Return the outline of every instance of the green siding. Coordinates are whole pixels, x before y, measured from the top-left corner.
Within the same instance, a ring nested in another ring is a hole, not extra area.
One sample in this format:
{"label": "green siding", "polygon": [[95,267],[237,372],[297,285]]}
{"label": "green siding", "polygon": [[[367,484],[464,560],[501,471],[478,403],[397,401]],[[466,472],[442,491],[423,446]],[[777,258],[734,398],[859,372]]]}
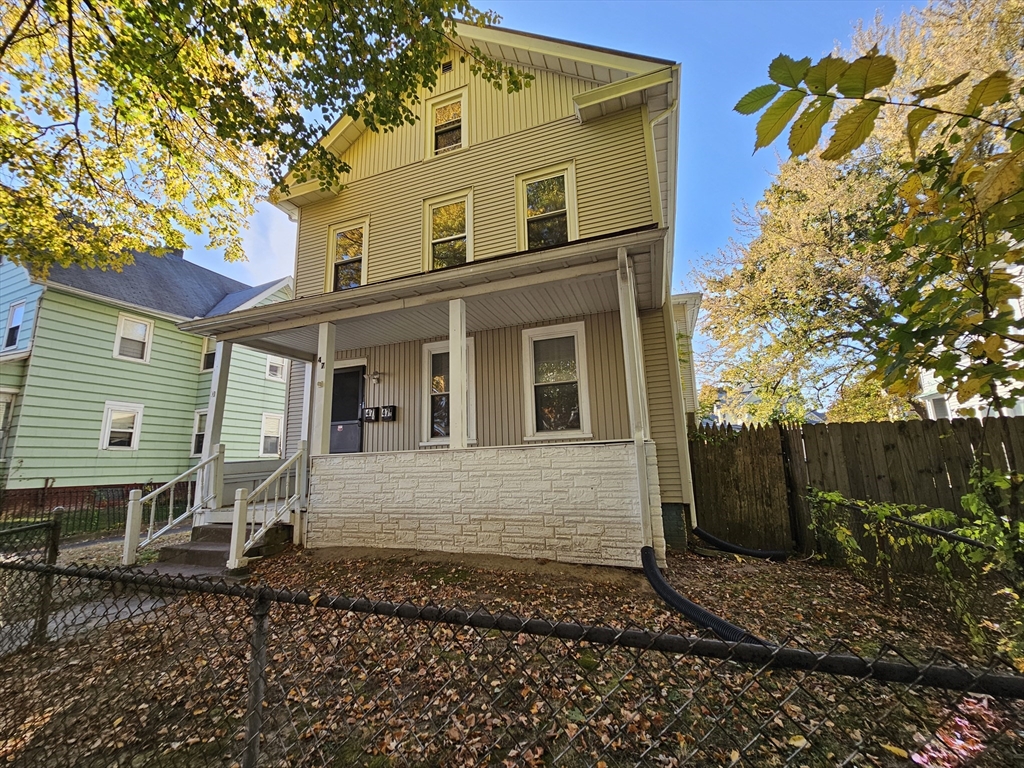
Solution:
{"label": "green siding", "polygon": [[[51,476],[59,486],[93,485],[166,480],[187,468],[201,344],[200,338],[178,331],[170,321],[155,318],[150,363],[119,360],[112,358],[119,310],[111,305],[50,290],[41,304],[8,478],[9,487],[37,486]],[[144,406],[138,451],[101,450],[99,446],[105,401],[135,402]]]}
{"label": "green siding", "polygon": [[0,360],[0,388],[11,388],[20,390],[24,383],[25,372],[27,367],[27,359],[23,358],[19,360]]}

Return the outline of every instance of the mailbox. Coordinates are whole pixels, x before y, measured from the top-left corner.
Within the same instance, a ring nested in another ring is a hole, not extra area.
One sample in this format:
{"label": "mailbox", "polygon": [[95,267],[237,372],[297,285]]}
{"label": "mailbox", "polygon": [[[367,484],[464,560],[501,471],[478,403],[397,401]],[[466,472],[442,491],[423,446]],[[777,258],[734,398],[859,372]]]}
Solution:
{"label": "mailbox", "polygon": [[380,409],[377,407],[364,407],[362,410],[362,422],[378,422],[379,414]]}
{"label": "mailbox", "polygon": [[380,406],[380,420],[383,422],[392,422],[396,420],[396,415],[397,409],[395,405]]}

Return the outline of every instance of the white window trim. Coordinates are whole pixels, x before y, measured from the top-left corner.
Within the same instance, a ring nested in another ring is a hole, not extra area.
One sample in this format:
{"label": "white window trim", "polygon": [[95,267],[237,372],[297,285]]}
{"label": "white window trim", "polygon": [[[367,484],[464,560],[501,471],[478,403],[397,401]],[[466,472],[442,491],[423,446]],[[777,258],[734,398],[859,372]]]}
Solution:
{"label": "white window trim", "polygon": [[280,430],[277,436],[279,440],[279,449],[283,447],[284,433],[284,416],[282,413],[264,412],[261,418],[261,427],[259,449],[259,455],[261,458],[272,457],[281,457],[282,452],[274,453],[264,453],[265,438],[268,434],[266,430],[267,422],[267,417],[277,418]]}
{"label": "white window trim", "polygon": [[[131,362],[149,364],[154,338],[154,321],[138,316],[125,313],[119,313],[112,358]],[[144,358],[140,359],[131,357],[126,357],[119,354],[120,345],[122,338],[124,320],[130,320],[135,322],[144,323],[147,327]]]}
{"label": "white window trim", "polygon": [[[589,439],[593,437],[590,416],[590,406],[584,321],[563,324],[530,328],[522,330],[523,380],[525,390],[524,441],[546,441],[572,439]],[[570,336],[575,336],[575,342],[581,429],[552,432],[537,432],[535,418],[536,406],[535,402],[533,341]]]}
{"label": "white window trim", "polygon": [[[22,336],[21,329],[24,325],[26,302],[22,301],[11,304],[10,306],[7,320],[3,330],[3,335],[0,341],[3,345],[0,351],[7,351],[17,348]],[[22,318],[18,325],[18,335],[13,344],[9,345],[6,344],[7,337],[12,327],[12,323],[15,312],[19,307],[22,309]]]}
{"label": "white window trim", "polygon": [[203,338],[200,360],[199,372],[208,372],[213,370],[216,364],[216,359],[214,359],[214,365],[208,368],[204,367],[206,356],[211,352],[216,352],[216,337],[208,336]]}
{"label": "white window trim", "polygon": [[575,167],[574,160],[565,163],[549,166],[516,176],[516,213],[517,235],[517,251],[524,251],[528,249],[526,206],[526,184],[558,175],[565,175],[568,242],[579,240],[578,213],[577,208]]}
{"label": "white window trim", "polygon": [[[143,404],[114,401],[105,401],[104,406],[101,433],[99,444],[100,450],[119,451],[137,451],[139,447],[144,407]],[[123,411],[134,412],[136,416],[131,446],[109,446],[112,419],[113,411]]]}
{"label": "white window trim", "polygon": [[[431,386],[431,356],[436,353],[450,351],[449,340],[422,344],[421,373],[421,440],[419,444],[422,447],[440,445],[448,445],[451,440],[447,437],[431,438],[431,413],[430,408]],[[467,423],[468,441],[471,445],[477,442],[476,396],[475,391],[475,345],[473,337],[467,337],[467,404],[468,416]]]}
{"label": "white window trim", "polygon": [[370,220],[368,216],[363,218],[338,223],[329,227],[326,257],[325,282],[324,293],[334,293],[334,249],[336,234],[340,231],[346,231],[358,228],[363,229],[363,247],[361,261],[360,288],[367,284],[367,271],[368,247],[370,232]]}
{"label": "white window trim", "polygon": [[432,210],[437,207],[457,202],[466,202],[466,263],[473,263],[473,210],[472,187],[460,191],[427,199],[423,201],[422,222],[423,241],[422,246],[422,264],[423,272],[432,272]]}
{"label": "white window trim", "polygon": [[[470,145],[468,125],[468,87],[463,87],[424,101],[425,107],[423,122],[425,128],[424,159],[428,161],[457,154],[467,149]],[[439,154],[434,151],[435,136],[434,131],[434,112],[436,108],[461,100],[462,104],[461,131],[461,144],[459,148],[448,150]]]}
{"label": "white window trim", "polygon": [[[197,409],[194,413],[194,419],[190,447],[190,456],[195,457],[201,455],[201,452],[194,452],[196,439],[199,433],[199,424],[201,416],[208,416],[208,409]],[[204,438],[204,450],[205,448],[205,436]],[[204,428],[204,435],[207,430]]]}
{"label": "white window trim", "polygon": [[[266,359],[265,378],[270,381],[281,382],[285,382],[287,379],[287,369],[288,363],[287,359],[282,356],[271,355],[267,355]],[[280,365],[281,369],[281,374],[279,377],[271,375],[270,369],[271,367],[271,358],[276,358],[281,361]]]}

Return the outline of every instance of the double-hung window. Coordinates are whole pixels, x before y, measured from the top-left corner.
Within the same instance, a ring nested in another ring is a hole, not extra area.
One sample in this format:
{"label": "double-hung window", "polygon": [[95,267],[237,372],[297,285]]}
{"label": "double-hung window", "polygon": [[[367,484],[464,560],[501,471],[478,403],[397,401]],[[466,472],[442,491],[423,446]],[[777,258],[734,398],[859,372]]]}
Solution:
{"label": "double-hung window", "polygon": [[260,445],[260,457],[281,456],[281,442],[283,418],[281,414],[264,413],[262,419]]}
{"label": "double-hung window", "polygon": [[550,167],[526,174],[517,177],[517,245],[519,250],[530,250],[562,244],[578,239],[578,228],[575,198],[575,179],[573,163]]}
{"label": "double-hung window", "polygon": [[283,357],[268,355],[266,369],[266,379],[276,381],[285,381],[285,361]]}
{"label": "double-hung window", "polygon": [[2,350],[12,349],[18,346],[20,331],[24,318],[25,302],[20,302],[10,307],[5,332],[3,338],[3,343]]}
{"label": "double-hung window", "polygon": [[208,411],[205,409],[195,411],[192,440],[192,447],[191,456],[198,456],[203,453]]}
{"label": "double-hung window", "polygon": [[472,198],[468,191],[460,194],[427,200],[424,207],[425,231],[425,269],[429,271],[463,264],[472,260]]}
{"label": "double-hung window", "polygon": [[328,281],[327,288],[328,292],[358,287],[366,282],[366,247],[368,228],[368,222],[363,221],[356,223],[333,225],[329,230],[328,265]]}
{"label": "double-hung window", "polygon": [[153,330],[153,321],[124,314],[119,314],[113,357],[120,359],[149,363]]}
{"label": "double-hung window", "polygon": [[[449,342],[445,340],[423,345],[423,382],[422,386],[423,398],[422,409],[423,417],[422,444],[447,444],[450,433],[450,405],[451,383],[449,364]],[[468,439],[474,442],[476,438],[475,391],[475,358],[473,337],[468,337],[467,342],[467,404],[468,416],[467,425]]]}
{"label": "double-hung window", "polygon": [[426,105],[427,115],[426,123],[428,127],[426,154],[427,158],[435,157],[464,148],[467,144],[464,123],[466,91],[462,89],[427,101]]}
{"label": "double-hung window", "polygon": [[203,342],[200,371],[208,371],[214,368],[216,357],[216,337],[204,337]]}
{"label": "double-hung window", "polygon": [[138,450],[144,406],[141,404],[106,401],[104,408],[100,446],[100,450]]}
{"label": "double-hung window", "polygon": [[568,437],[587,438],[591,437],[584,328],[581,322],[523,330],[524,383],[526,390],[526,411],[525,438],[530,439],[554,439]]}

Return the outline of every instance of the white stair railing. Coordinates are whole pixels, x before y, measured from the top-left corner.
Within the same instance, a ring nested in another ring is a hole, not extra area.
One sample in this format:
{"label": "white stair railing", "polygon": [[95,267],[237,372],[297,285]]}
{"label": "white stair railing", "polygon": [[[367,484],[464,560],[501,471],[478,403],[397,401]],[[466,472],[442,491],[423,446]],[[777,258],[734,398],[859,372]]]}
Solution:
{"label": "white stair railing", "polygon": [[305,493],[307,456],[308,450],[306,441],[301,441],[298,451],[253,491],[249,492],[241,488],[236,491],[232,521],[232,531],[227,569],[233,570],[245,567],[249,560],[245,554],[259,544],[273,525],[301,509]]}
{"label": "white stair railing", "polygon": [[[200,510],[220,507],[223,482],[224,450],[223,445],[214,445],[209,457],[143,497],[141,489],[132,490],[129,495],[124,544],[121,562],[126,566],[135,565],[138,551],[148,546]],[[176,493],[180,503],[182,496],[178,486],[185,483],[183,512],[176,515]],[[146,535],[142,538],[145,509],[149,505],[149,517]],[[162,507],[166,503],[166,523],[164,523]]]}

